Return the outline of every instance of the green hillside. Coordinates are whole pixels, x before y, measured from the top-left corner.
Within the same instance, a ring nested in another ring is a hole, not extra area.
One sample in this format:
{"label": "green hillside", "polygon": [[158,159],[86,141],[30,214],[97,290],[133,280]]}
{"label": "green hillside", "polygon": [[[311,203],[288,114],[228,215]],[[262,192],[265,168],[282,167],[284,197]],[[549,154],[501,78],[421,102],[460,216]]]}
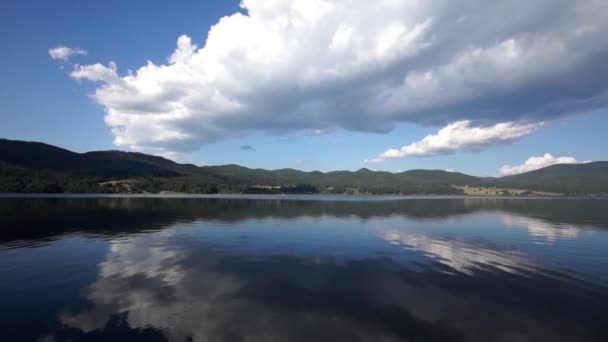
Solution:
{"label": "green hillside", "polygon": [[73,152],[50,145],[37,142],[25,142],[0,139],[0,161],[24,167],[77,174],[107,177],[152,176],[170,177],[178,176],[188,171],[198,169],[193,165],[181,165],[169,160],[160,157],[131,152],[113,151],[90,152],[81,154]]}
{"label": "green hillside", "polygon": [[234,164],[228,165],[198,167],[191,164],[179,164],[165,158],[132,152],[108,151],[77,153],[39,142],[28,142],[0,139],[0,192],[82,192],[87,193],[122,192],[137,193],[141,192],[224,193],[312,193],[425,194],[464,194],[463,189],[470,187],[477,189],[493,189],[491,193],[510,193],[500,189],[519,189],[513,193],[522,194],[524,190],[568,194],[608,194],[608,162],[568,165],[557,165],[518,175],[500,178],[485,178],[438,170],[413,170],[397,173],[370,170],[364,168],[357,171],[308,172],[292,169],[269,170],[248,168]]}
{"label": "green hillside", "polygon": [[608,162],[604,161],[581,164],[561,164],[549,166],[545,168],[525,173],[501,178],[497,181],[501,186],[508,187],[574,194],[588,194],[599,193],[608,194]]}

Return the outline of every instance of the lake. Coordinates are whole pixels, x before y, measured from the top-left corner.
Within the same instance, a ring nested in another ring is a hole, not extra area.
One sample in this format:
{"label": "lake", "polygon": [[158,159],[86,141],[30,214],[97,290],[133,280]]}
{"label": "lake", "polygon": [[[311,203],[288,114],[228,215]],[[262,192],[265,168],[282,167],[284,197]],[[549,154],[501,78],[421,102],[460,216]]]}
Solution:
{"label": "lake", "polygon": [[328,196],[103,197],[87,196],[37,198],[0,198],[0,341],[97,341],[102,340],[167,341],[608,341],[608,199],[445,198]]}

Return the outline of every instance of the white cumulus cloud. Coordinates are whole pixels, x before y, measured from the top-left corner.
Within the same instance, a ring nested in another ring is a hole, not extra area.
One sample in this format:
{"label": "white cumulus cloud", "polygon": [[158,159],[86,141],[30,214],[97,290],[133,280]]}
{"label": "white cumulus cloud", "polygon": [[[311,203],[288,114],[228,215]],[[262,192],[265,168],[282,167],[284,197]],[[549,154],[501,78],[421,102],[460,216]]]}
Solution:
{"label": "white cumulus cloud", "polygon": [[408,0],[354,1],[320,0],[282,0],[264,1],[242,0],[243,12],[221,18],[210,30],[206,40],[184,36],[177,38],[177,49],[169,52],[166,64],[146,63],[137,70],[121,75],[115,65],[107,63],[77,66],[71,77],[99,82],[93,98],[106,109],[105,123],[112,129],[117,145],[145,151],[190,152],[205,144],[250,132],[282,133],[298,131],[325,132],[338,128],[369,132],[386,132],[402,121],[439,127],[467,120],[489,127],[498,123],[529,122],[546,122],[561,116],[604,107],[608,104],[608,69],[604,66],[608,53],[608,1],[539,0],[535,1],[512,0],[414,1]]}
{"label": "white cumulus cloud", "polygon": [[[522,164],[513,166],[509,165],[505,165],[500,168],[499,173],[501,176],[505,176],[518,174],[535,170],[546,167],[551,165],[560,164],[575,164],[580,163],[573,157],[566,156],[560,157],[554,157],[551,153],[546,153],[542,156],[534,156],[529,158]],[[581,163],[586,163],[590,161],[584,161]]]}
{"label": "white cumulus cloud", "polygon": [[107,84],[120,80],[117,74],[117,68],[115,62],[110,62],[108,66],[103,65],[98,63],[96,64],[83,66],[81,65],[75,65],[75,69],[70,74],[72,78],[77,79],[86,79],[90,81],[97,81],[104,82]]}
{"label": "white cumulus cloud", "polygon": [[79,48],[72,48],[64,46],[58,46],[47,50],[50,56],[53,60],[57,60],[68,61],[70,57],[80,55],[87,55],[88,52],[86,50]]}
{"label": "white cumulus cloud", "polygon": [[460,150],[481,150],[494,145],[507,143],[535,131],[542,126],[542,123],[515,123],[511,122],[499,123],[492,126],[482,127],[472,127],[470,121],[465,120],[452,123],[440,129],[436,134],[427,136],[421,140],[397,149],[391,149],[382,153],[375,158],[366,160],[366,162],[377,163],[389,158],[411,157],[409,156],[420,157],[447,154]]}

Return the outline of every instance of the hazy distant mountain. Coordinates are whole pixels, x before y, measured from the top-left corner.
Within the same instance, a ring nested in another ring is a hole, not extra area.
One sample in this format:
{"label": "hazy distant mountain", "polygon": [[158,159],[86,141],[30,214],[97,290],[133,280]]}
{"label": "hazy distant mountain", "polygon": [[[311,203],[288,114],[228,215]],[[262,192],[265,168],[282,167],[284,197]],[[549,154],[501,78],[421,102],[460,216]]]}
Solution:
{"label": "hazy distant mountain", "polygon": [[200,167],[190,164],[179,164],[164,158],[140,153],[117,151],[104,151],[77,153],[43,143],[0,139],[0,192],[148,192],[171,191],[195,193],[291,192],[371,193],[394,194],[454,194],[463,193],[462,187],[496,187],[573,194],[608,194],[608,162],[552,166],[522,174],[499,178],[476,177],[460,173],[435,170],[413,170],[397,173],[361,169],[357,171],[308,172],[292,169],[269,170],[248,168],[237,165],[206,166]]}

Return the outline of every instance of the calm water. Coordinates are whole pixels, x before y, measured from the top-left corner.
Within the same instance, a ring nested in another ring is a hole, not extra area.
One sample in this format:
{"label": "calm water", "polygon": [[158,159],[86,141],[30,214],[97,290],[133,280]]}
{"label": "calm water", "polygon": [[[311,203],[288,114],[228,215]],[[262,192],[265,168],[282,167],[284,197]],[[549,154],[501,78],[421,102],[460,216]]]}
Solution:
{"label": "calm water", "polygon": [[265,197],[247,198],[0,198],[0,341],[128,340],[133,341],[595,341],[608,341],[608,200],[540,199],[411,199],[334,201],[337,197],[310,198],[303,202],[295,197]]}

